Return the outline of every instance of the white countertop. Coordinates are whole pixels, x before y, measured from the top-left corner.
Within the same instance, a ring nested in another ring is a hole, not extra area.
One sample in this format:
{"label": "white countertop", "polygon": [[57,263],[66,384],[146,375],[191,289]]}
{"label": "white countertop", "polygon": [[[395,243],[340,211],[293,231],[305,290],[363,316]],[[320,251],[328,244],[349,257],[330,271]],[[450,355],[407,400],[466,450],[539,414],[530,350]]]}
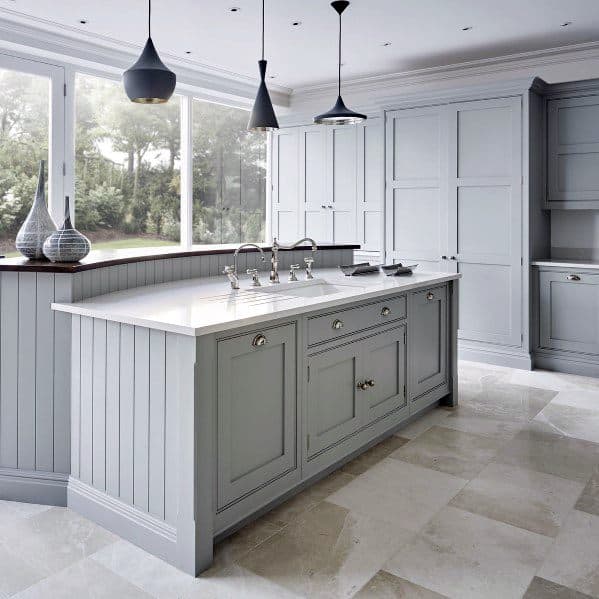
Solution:
{"label": "white countertop", "polygon": [[51,305],[54,310],[193,336],[225,331],[242,326],[261,323],[275,318],[290,317],[309,312],[332,307],[336,308],[357,301],[366,300],[437,284],[460,278],[460,274],[444,273],[416,273],[407,276],[365,275],[354,277],[346,277],[337,269],[323,269],[315,272],[315,281],[323,280],[342,289],[334,294],[311,297],[296,297],[289,294],[307,284],[303,281],[272,286],[266,282],[268,273],[262,273],[263,288],[250,288],[248,278],[242,277],[239,290],[232,290],[226,277],[222,276],[178,281],[126,290],[96,297],[76,303],[55,303]]}
{"label": "white countertop", "polygon": [[536,260],[531,262],[531,265],[536,266],[543,266],[556,267],[580,269],[592,269],[599,270],[599,262],[580,260],[558,259],[547,259],[545,260]]}

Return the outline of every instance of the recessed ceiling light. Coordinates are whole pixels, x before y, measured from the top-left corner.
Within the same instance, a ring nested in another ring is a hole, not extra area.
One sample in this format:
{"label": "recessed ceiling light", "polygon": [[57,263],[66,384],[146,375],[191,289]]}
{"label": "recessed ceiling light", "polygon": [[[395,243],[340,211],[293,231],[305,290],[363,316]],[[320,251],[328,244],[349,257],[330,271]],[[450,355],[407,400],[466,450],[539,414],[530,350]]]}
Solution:
{"label": "recessed ceiling light", "polygon": [[390,42],[386,41],[388,42],[384,42],[381,44],[383,47],[387,47],[392,45],[392,42]]}
{"label": "recessed ceiling light", "polygon": [[231,7],[229,10],[229,11],[234,13],[239,12],[242,10],[238,7]]}
{"label": "recessed ceiling light", "polygon": [[294,21],[290,24],[294,27],[300,27],[302,24],[302,22],[298,20],[296,21]]}
{"label": "recessed ceiling light", "polygon": [[473,27],[471,26],[464,26],[463,28],[462,26],[462,31],[469,31],[473,29]]}
{"label": "recessed ceiling light", "polygon": [[560,27],[567,27],[571,25],[572,23],[571,21],[567,21],[562,23],[561,22]]}
{"label": "recessed ceiling light", "polygon": [[86,24],[88,23],[87,19],[80,19],[79,22],[81,24]]}

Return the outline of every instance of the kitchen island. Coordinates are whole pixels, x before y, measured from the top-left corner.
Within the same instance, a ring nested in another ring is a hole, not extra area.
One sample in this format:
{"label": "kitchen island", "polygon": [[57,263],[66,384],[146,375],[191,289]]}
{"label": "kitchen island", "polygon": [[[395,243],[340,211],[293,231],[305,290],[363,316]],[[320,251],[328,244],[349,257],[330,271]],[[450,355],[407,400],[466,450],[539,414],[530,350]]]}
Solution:
{"label": "kitchen island", "polygon": [[420,273],[405,277],[370,276],[347,278],[334,269],[319,269],[312,280],[251,287],[243,280],[240,289],[232,290],[224,276],[164,283],[112,293],[73,303],[53,303],[53,310],[71,314],[71,473],[68,485],[68,506],[191,574],[196,575],[211,565],[213,543],[360,453],[438,402],[457,404],[456,350],[458,274]]}

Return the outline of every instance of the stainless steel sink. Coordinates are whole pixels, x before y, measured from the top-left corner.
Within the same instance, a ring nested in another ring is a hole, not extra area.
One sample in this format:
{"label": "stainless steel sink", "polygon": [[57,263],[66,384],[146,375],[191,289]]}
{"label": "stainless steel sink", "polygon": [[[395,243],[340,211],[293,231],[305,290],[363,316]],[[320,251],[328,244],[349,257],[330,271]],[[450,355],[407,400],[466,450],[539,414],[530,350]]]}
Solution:
{"label": "stainless steel sink", "polygon": [[307,281],[301,281],[251,288],[252,291],[271,294],[278,294],[289,297],[317,297],[346,292],[356,288],[358,286],[332,284],[323,279],[314,279]]}

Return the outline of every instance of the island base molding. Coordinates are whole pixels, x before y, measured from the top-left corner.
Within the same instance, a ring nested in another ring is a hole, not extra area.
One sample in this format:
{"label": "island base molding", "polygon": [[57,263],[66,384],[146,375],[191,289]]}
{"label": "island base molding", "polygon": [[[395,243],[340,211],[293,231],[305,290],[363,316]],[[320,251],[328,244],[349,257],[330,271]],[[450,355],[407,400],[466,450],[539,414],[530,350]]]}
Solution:
{"label": "island base molding", "polygon": [[499,366],[525,370],[532,370],[533,366],[532,356],[529,352],[524,353],[520,352],[512,353],[497,351],[476,347],[468,346],[461,342],[458,342],[458,358],[461,360],[484,363]]}
{"label": "island base molding", "polygon": [[65,507],[67,504],[67,486],[69,475],[60,473],[22,470],[7,468],[0,468],[0,497],[4,500]]}

